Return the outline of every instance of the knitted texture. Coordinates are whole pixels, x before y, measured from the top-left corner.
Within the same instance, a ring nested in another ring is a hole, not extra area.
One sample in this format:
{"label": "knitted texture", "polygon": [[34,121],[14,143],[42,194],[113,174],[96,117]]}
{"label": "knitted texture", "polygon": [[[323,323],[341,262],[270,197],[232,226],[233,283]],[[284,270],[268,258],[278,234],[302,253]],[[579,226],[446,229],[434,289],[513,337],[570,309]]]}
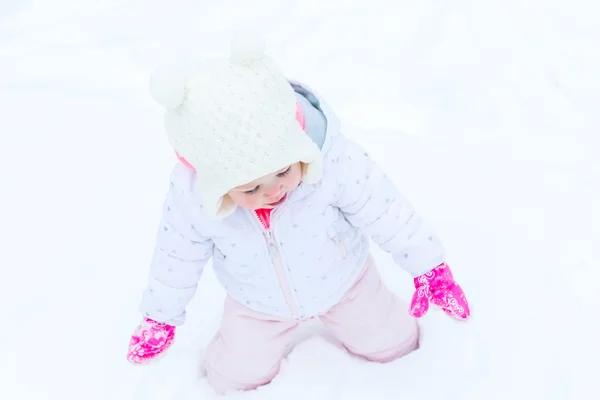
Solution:
{"label": "knitted texture", "polygon": [[[305,130],[305,118],[303,114],[302,110],[299,104],[297,102],[296,109],[296,119],[300,125],[303,130]],[[188,168],[194,171],[195,173],[195,168],[182,156],[176,151],[175,152],[179,160]]]}

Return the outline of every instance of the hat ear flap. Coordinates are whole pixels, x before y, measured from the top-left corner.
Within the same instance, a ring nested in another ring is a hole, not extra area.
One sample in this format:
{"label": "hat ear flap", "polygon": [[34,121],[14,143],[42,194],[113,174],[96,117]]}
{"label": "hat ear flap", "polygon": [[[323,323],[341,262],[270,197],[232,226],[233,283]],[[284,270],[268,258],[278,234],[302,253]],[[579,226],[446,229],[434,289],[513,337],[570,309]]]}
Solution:
{"label": "hat ear flap", "polygon": [[216,213],[216,217],[222,218],[227,216],[233,213],[237,207],[237,206],[228,194],[226,192],[226,194],[222,196],[218,204],[218,209]]}
{"label": "hat ear flap", "polygon": [[309,163],[301,162],[302,172],[302,176],[303,182],[309,184],[313,184],[319,181],[322,176],[322,172],[323,164],[321,157],[316,157],[313,161]]}

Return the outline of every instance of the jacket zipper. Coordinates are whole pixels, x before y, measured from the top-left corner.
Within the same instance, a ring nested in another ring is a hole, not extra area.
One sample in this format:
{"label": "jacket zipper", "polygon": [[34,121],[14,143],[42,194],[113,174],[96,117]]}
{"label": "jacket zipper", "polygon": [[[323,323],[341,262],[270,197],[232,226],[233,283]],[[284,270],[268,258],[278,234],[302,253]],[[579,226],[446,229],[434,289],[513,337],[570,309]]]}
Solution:
{"label": "jacket zipper", "polygon": [[[259,224],[268,243],[268,250],[273,264],[275,268],[276,275],[282,289],[286,302],[292,313],[292,318],[298,319],[299,311],[293,297],[290,285],[285,273],[282,259],[273,234],[272,229],[266,227],[255,212],[253,212],[254,217],[258,220]],[[274,215],[271,215],[271,227],[274,220]]]}

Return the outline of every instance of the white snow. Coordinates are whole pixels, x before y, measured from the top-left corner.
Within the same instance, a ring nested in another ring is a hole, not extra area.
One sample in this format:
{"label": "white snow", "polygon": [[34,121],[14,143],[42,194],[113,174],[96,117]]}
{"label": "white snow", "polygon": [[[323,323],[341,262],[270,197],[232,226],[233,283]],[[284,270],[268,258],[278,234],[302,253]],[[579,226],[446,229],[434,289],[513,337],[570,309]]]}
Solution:
{"label": "white snow", "polygon": [[[599,399],[600,276],[597,252],[600,245],[600,31],[598,2],[588,1],[346,0],[261,1],[127,0],[14,0],[0,2],[0,269],[0,399],[215,399],[214,393],[198,376],[199,359],[219,324],[223,292],[208,267],[175,345],[161,360],[146,366],[132,366],[124,359],[129,338],[139,319],[138,309],[168,176],[175,159],[163,132],[161,111],[148,94],[148,79],[153,68],[165,62],[226,54],[230,37],[237,28],[259,26],[266,30],[268,49],[289,76],[311,85],[325,96],[344,121],[346,133],[364,145],[396,181],[401,190],[436,229],[448,249],[450,263],[473,308],[472,321],[458,324],[437,311],[424,317],[422,349],[394,363],[377,366],[352,357],[326,339],[316,324],[306,326],[281,373],[272,384],[255,391],[226,397],[250,399],[462,399]],[[411,279],[379,250],[374,251],[387,284],[407,300],[411,295]]]}

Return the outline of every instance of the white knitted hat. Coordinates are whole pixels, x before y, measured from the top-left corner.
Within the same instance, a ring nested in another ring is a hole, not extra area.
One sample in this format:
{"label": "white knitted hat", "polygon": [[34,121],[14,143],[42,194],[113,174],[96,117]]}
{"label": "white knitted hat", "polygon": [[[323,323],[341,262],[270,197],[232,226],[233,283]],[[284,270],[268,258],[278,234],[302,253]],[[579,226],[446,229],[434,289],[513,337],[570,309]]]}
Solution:
{"label": "white knitted hat", "polygon": [[201,66],[189,74],[183,73],[181,68],[165,67],[156,70],[150,79],[150,90],[155,100],[166,108],[165,125],[171,143],[176,152],[194,167],[206,213],[213,217],[226,217],[237,208],[226,193],[233,188],[250,182],[297,162],[303,162],[303,181],[310,184],[319,181],[322,171],[322,162],[319,148],[302,129],[296,119],[296,98],[292,87],[272,59],[264,55],[264,42],[261,37],[247,32],[237,34],[231,44],[231,57],[227,59],[214,59],[203,62]]}

